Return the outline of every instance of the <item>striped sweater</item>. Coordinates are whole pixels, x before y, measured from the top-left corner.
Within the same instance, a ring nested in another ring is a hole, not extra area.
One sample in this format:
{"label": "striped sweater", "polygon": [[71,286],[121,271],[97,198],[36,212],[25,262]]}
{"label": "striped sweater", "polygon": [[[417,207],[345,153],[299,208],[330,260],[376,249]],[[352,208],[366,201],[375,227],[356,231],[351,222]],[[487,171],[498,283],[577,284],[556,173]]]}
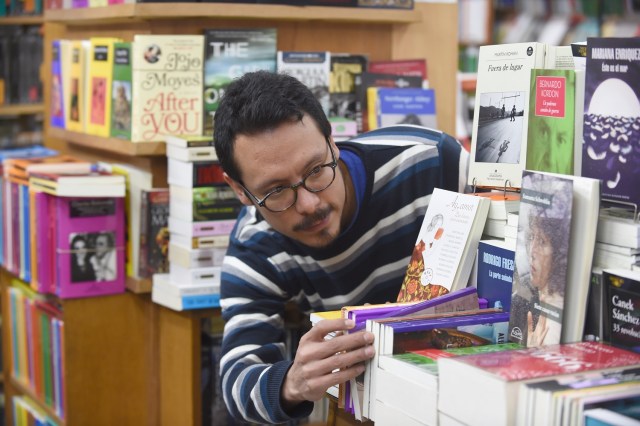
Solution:
{"label": "striped sweater", "polygon": [[254,207],[245,208],[241,213],[232,235],[222,270],[221,303],[225,327],[220,365],[224,398],[230,413],[236,418],[259,423],[279,423],[307,416],[314,406],[311,402],[301,404],[292,412],[285,412],[280,402],[280,390],[291,363],[285,357],[283,314],[285,303],[293,299],[304,312],[340,309],[344,305],[395,301],[432,192],[435,186],[460,192],[465,182],[468,155],[456,140],[441,132],[413,126],[394,126],[367,133],[347,142],[338,143],[342,158],[352,158],[346,163],[355,182],[358,204],[356,215],[353,221],[330,246],[323,248],[309,248],[274,231]]}

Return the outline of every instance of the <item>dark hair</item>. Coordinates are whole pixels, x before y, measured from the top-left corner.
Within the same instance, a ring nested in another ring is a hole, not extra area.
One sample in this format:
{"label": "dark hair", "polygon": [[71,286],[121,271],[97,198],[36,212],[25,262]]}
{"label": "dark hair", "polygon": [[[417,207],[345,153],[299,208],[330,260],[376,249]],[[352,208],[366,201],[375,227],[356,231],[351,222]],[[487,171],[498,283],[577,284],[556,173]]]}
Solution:
{"label": "dark hair", "polygon": [[214,115],[214,141],[217,157],[223,169],[232,179],[241,182],[240,171],[233,157],[235,140],[238,135],[254,135],[277,127],[286,122],[294,123],[302,120],[305,114],[312,118],[325,138],[329,138],[331,134],[331,126],[319,102],[305,85],[292,76],[264,71],[258,71],[245,74],[232,82],[227,88],[219,106]]}
{"label": "dark hair", "polygon": [[531,215],[529,218],[529,224],[530,230],[537,229],[550,239],[552,248],[552,263],[549,281],[547,285],[547,291],[551,294],[559,294],[564,297],[567,277],[568,257],[568,239],[566,236],[569,231],[569,221],[564,218],[562,219],[543,217],[539,215]]}

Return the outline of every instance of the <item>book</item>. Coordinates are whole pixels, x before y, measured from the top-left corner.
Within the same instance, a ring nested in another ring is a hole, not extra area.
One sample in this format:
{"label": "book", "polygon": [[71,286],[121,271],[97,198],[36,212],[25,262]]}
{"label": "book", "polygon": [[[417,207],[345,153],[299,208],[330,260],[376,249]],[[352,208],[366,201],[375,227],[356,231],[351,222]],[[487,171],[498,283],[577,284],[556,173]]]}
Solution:
{"label": "book", "polygon": [[180,147],[170,144],[166,145],[166,157],[185,162],[214,161],[218,160],[214,146],[204,146]]}
{"label": "book", "polygon": [[372,130],[381,127],[385,127],[397,124],[411,124],[437,129],[436,105],[435,92],[433,89],[412,88],[398,88],[371,87],[367,89],[367,108],[369,116],[369,129]]}
{"label": "book", "polygon": [[148,278],[152,275],[158,273],[164,273],[169,271],[168,253],[170,236],[169,237],[168,223],[170,200],[170,194],[168,188],[155,188],[141,191],[140,217],[140,230],[139,263],[138,276],[144,278]]}
{"label": "book", "polygon": [[208,284],[217,286],[219,288],[221,280],[221,266],[210,266],[195,268],[184,268],[182,265],[173,263],[170,267],[169,275],[171,280],[175,282],[179,282],[181,284]]}
{"label": "book", "polygon": [[490,203],[487,199],[436,188],[433,192],[420,230],[411,257],[397,300],[402,301],[409,301],[430,299],[466,286],[473,265],[474,255],[483,230]]}
{"label": "book", "polygon": [[509,313],[511,306],[511,297],[513,286],[513,279],[515,263],[515,250],[509,248],[507,244],[501,240],[489,239],[489,240],[479,240],[475,267],[476,269],[475,275],[478,297],[486,299],[489,307],[500,308]]}
{"label": "book", "polygon": [[86,92],[89,80],[87,75],[88,69],[90,44],[88,40],[74,40],[70,42],[71,44],[71,62],[69,68],[69,86],[64,86],[65,106],[67,104],[65,125],[67,130],[78,132],[83,132],[87,121],[87,97]]}
{"label": "book", "polygon": [[56,197],[55,202],[56,207],[54,220],[56,224],[55,242],[56,252],[55,272],[56,276],[56,294],[62,298],[76,298],[121,293],[125,291],[125,241],[124,198],[78,198]]}
{"label": "book", "polygon": [[610,207],[601,209],[597,226],[597,232],[596,237],[597,241],[621,246],[634,249],[640,249],[640,222],[635,219],[632,210],[624,208]]}
{"label": "book", "polygon": [[229,186],[225,185],[191,188],[170,185],[171,197],[173,201],[169,210],[171,216],[182,220],[195,222],[199,221],[236,219],[243,206],[241,202],[237,199],[235,193]]}
{"label": "book", "polygon": [[203,76],[202,71],[204,56],[204,35],[149,35],[135,34],[133,43],[132,76],[133,86],[132,119],[131,142],[163,142],[166,134],[202,135]]}
{"label": "book", "polygon": [[609,38],[588,37],[587,44],[586,73],[584,107],[584,135],[582,175],[603,180],[602,198],[640,205],[640,193],[637,187],[637,166],[639,159],[637,151],[634,147],[639,137],[640,121],[640,112],[637,107],[640,100],[637,83],[640,66],[635,58],[640,41],[636,38]]}
{"label": "book", "polygon": [[523,175],[521,193],[521,203],[519,213],[520,226],[518,230],[513,277],[513,293],[511,303],[510,340],[528,347],[560,343],[567,278],[573,199],[573,181],[569,179],[535,172],[525,171]]}
{"label": "book", "polygon": [[43,173],[45,172],[32,173],[29,179],[29,187],[54,195],[62,197],[124,197],[126,192],[125,180],[123,176],[110,174],[110,173],[98,171],[84,174],[72,173]]}
{"label": "book", "polygon": [[492,219],[506,220],[509,213],[517,213],[520,205],[520,193],[518,192],[499,190],[491,190],[493,191],[481,192],[473,192],[474,195],[487,198],[491,201],[487,218]]}
{"label": "book", "polygon": [[581,342],[576,343],[552,345],[460,357],[442,358],[438,360],[439,384],[438,410],[464,424],[475,424],[479,418],[494,425],[512,425],[516,423],[520,384],[554,377],[558,378],[579,373],[602,371],[629,366],[640,366],[640,355],[597,342]]}
{"label": "book", "polygon": [[354,76],[355,92],[356,120],[358,127],[360,133],[370,130],[367,97],[368,88],[373,87],[406,88],[422,88],[422,78],[415,76],[408,76],[389,74],[371,73],[365,71]]}
{"label": "book", "polygon": [[621,269],[603,269],[602,274],[602,283],[604,291],[603,308],[603,339],[615,346],[638,352],[640,352],[640,315],[637,307],[640,306],[640,272]]}
{"label": "book", "polygon": [[368,68],[368,72],[376,73],[401,75],[408,76],[416,76],[421,77],[423,81],[428,79],[426,59],[398,59],[396,60],[380,60],[370,61]]}
{"label": "book", "polygon": [[335,118],[342,118],[356,122],[356,106],[355,91],[356,93],[355,80],[356,76],[367,70],[368,56],[364,54],[331,52],[331,65],[329,91],[329,103],[330,101],[329,115],[330,119]]}
{"label": "book", "polygon": [[218,220],[197,222],[187,221],[169,216],[169,230],[171,234],[179,234],[187,238],[219,236],[223,235],[228,236],[233,229],[236,223],[236,219]]}
{"label": "book", "polygon": [[171,235],[169,245],[169,262],[172,264],[177,264],[182,267],[187,269],[192,268],[201,268],[206,267],[221,266],[224,257],[226,253],[227,247],[195,248],[189,247],[172,241],[173,237]]}
{"label": "book", "polygon": [[113,77],[112,88],[112,100],[110,136],[117,137],[127,140],[131,140],[132,120],[133,82],[132,46],[132,42],[116,42],[114,46]]}
{"label": "book", "polygon": [[212,185],[225,184],[223,176],[223,170],[220,164],[216,161],[206,161],[192,162],[182,161],[169,157],[168,160],[168,174],[167,178],[168,184],[190,188],[202,187]]}
{"label": "book", "polygon": [[248,72],[262,70],[276,72],[277,28],[215,28],[205,30],[204,66],[203,123],[203,134],[211,136],[213,132],[213,117],[226,88],[230,82]]}
{"label": "book", "polygon": [[604,408],[595,408],[584,411],[584,422],[585,426],[640,426],[640,420],[616,412],[616,411]]}
{"label": "book", "polygon": [[182,294],[179,288],[171,283],[169,279],[169,274],[157,274],[153,275],[152,294],[151,298],[153,302],[177,311],[198,309],[220,307],[220,296],[218,292],[214,293],[192,294]]}
{"label": "book", "polygon": [[63,86],[64,78],[62,70],[63,66],[62,57],[62,45],[69,42],[65,40],[53,40],[52,45],[51,79],[51,99],[50,122],[53,127],[65,128],[65,117],[64,90]]}
{"label": "book", "polygon": [[171,242],[185,247],[189,247],[193,249],[204,248],[224,248],[228,247],[229,243],[229,235],[223,235],[204,237],[199,237],[191,238],[178,234],[172,234],[170,238]]}
{"label": "book", "polygon": [[526,169],[573,175],[580,175],[582,159],[582,126],[584,95],[584,72],[569,69],[532,69],[531,78],[529,113],[529,122],[527,140]]}
{"label": "book", "polygon": [[90,40],[90,54],[88,58],[88,72],[87,77],[90,89],[87,93],[88,112],[87,121],[86,132],[97,136],[110,137],[112,96],[113,66],[114,61],[113,57],[114,49],[114,44],[122,40],[115,37],[92,37]]}
{"label": "book", "polygon": [[479,52],[477,81],[472,134],[468,180],[469,184],[482,187],[520,187],[522,175],[526,161],[531,69],[544,67],[545,45],[540,43],[511,43],[509,44],[481,46]]}
{"label": "book", "polygon": [[302,51],[278,50],[276,58],[276,68],[277,72],[287,74],[294,77],[310,89],[314,96],[318,101],[326,115],[329,115],[330,105],[330,96],[329,91],[330,83],[331,61],[331,53],[328,51]]}
{"label": "book", "polygon": [[211,136],[199,135],[183,135],[169,134],[164,136],[167,147],[172,146],[185,149],[187,148],[204,147],[214,147],[213,139]]}

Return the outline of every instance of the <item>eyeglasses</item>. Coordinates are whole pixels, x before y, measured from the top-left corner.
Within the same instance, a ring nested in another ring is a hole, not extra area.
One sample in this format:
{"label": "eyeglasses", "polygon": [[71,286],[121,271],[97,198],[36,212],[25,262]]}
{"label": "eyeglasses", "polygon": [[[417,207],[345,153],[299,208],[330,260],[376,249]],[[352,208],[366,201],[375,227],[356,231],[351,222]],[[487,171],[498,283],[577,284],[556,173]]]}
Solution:
{"label": "eyeglasses", "polygon": [[241,183],[240,184],[245,192],[258,206],[263,207],[272,212],[281,212],[286,210],[293,206],[297,200],[297,189],[302,186],[308,191],[314,193],[320,192],[328,188],[333,182],[335,178],[335,170],[337,166],[337,161],[334,153],[331,147],[329,139],[326,139],[327,145],[331,154],[332,161],[315,167],[305,175],[301,181],[292,185],[279,187],[266,194],[261,200],[256,197]]}

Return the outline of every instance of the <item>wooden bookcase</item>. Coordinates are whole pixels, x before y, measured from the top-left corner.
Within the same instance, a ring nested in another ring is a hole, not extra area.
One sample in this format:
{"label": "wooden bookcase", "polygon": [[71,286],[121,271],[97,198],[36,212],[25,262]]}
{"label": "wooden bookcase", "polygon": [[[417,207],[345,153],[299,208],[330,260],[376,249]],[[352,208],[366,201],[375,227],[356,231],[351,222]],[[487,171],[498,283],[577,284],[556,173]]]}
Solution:
{"label": "wooden bookcase", "polygon": [[[50,76],[51,43],[55,39],[81,39],[93,36],[117,36],[130,41],[134,34],[200,34],[207,28],[276,27],[278,32],[278,50],[324,50],[367,54],[371,60],[426,58],[429,83],[436,91],[438,123],[443,131],[455,134],[457,47],[457,3],[416,3],[415,10],[403,10],[219,3],[138,3],[97,8],[46,11],[43,26],[45,57],[42,76]],[[200,393],[200,336],[203,316],[219,315],[219,310],[176,312],[152,303],[148,294],[150,282],[129,280],[125,295],[62,301],[65,334],[67,425],[133,424],[138,425],[200,425],[202,421]],[[163,144],[136,144],[112,138],[102,138],[49,128],[47,121],[51,86],[44,78],[45,138],[47,146],[85,158],[129,163],[154,172],[154,186],[166,186],[166,158]],[[12,394],[24,392],[18,384],[6,378],[7,408]],[[9,360],[9,333],[3,329],[4,360]],[[3,315],[8,305],[2,302]]]}

